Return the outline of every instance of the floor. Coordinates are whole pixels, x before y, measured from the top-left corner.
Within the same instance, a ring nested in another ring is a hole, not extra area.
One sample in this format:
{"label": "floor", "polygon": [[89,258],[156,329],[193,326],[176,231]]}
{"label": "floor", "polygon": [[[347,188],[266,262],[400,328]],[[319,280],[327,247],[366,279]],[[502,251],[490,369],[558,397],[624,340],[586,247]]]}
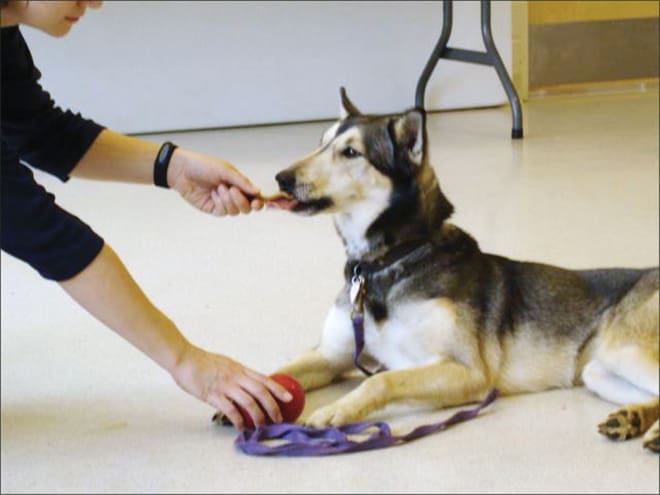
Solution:
{"label": "floor", "polygon": [[[318,458],[254,458],[234,449],[235,430],[212,425],[212,410],[179,390],[164,372],[74,304],[56,284],[46,282],[30,269],[3,253],[1,257],[2,304],[1,361],[1,492],[154,492],[303,493],[328,492],[659,493],[659,457],[643,450],[639,440],[616,444],[597,434],[596,426],[614,407],[581,388],[501,398],[476,419],[404,446],[357,454]],[[615,266],[645,267],[659,263],[658,92],[642,94],[536,100],[524,107],[526,138],[512,143],[508,107],[433,114],[428,118],[431,158],[444,191],[456,207],[454,222],[474,234],[485,251],[576,268]],[[271,372],[317,342],[321,323],[341,283],[344,253],[329,216],[304,218],[273,210],[235,218],[208,218],[184,204],[171,192],[152,187],[73,181],[65,185],[40,173],[37,178],[57,195],[58,201],[90,223],[117,251],[148,295],[176,322],[191,341],[212,351],[225,353],[262,372]],[[274,174],[314,148],[328,123],[307,124],[146,136],[158,142],[168,138],[184,146],[230,159],[267,193],[275,190]],[[382,414],[398,432],[448,417],[449,411],[388,411]],[[305,414],[356,386],[349,382],[309,395]]]}

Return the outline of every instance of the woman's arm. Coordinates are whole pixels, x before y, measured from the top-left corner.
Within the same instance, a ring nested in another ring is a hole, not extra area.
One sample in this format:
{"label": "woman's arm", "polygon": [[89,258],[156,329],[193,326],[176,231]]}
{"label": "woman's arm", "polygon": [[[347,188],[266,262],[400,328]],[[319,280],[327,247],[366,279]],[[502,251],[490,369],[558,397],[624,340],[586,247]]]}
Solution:
{"label": "woman's arm", "polygon": [[149,301],[113,250],[106,244],[95,259],[82,272],[60,284],[67,293],[95,317],[131,343],[170,373],[178,385],[189,393],[224,413],[238,429],[243,429],[243,420],[234,403],[238,404],[248,411],[257,426],[266,420],[257,401],[276,423],[282,420],[280,410],[271,393],[284,401],[291,400],[288,392],[277,383],[262,375],[245,367],[225,356],[209,353],[192,345],[181,333],[173,322],[169,319]]}
{"label": "woman's arm", "polygon": [[[229,162],[178,147],[174,152],[171,158],[167,176],[168,185],[179,192],[184,199],[197,208],[205,212],[219,216],[227,214],[234,215],[260,209],[264,206],[259,190]],[[142,184],[153,184],[153,168],[155,159],[160,147],[158,144],[127,136],[105,129],[99,135],[72,171],[71,176],[99,180],[109,180]]]}
{"label": "woman's arm", "polygon": [[96,180],[107,180],[143,184],[153,184],[153,164],[159,148],[158,144],[127,136],[109,130],[104,128],[72,171],[71,176]]}

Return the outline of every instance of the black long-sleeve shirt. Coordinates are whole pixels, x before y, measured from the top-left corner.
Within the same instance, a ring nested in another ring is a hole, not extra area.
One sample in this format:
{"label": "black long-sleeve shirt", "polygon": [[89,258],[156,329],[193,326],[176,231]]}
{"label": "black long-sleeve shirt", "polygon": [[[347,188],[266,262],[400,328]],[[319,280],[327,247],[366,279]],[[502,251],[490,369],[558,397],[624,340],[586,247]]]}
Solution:
{"label": "black long-sleeve shirt", "polygon": [[72,277],[84,269],[96,256],[103,246],[103,239],[85,223],[56,204],[55,197],[35,181],[32,171],[25,164],[40,169],[67,181],[71,172],[104,127],[69,111],[64,111],[56,106],[50,96],[38,83],[41,74],[34,64],[30,52],[18,27],[1,28],[1,121],[1,249],[30,264],[45,278],[61,281]]}

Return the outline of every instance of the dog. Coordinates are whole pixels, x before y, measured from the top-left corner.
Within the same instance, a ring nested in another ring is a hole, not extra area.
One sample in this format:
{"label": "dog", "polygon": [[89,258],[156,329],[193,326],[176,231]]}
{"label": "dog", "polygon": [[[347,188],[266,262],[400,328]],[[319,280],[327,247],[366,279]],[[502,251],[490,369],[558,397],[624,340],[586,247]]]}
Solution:
{"label": "dog", "polygon": [[397,115],[362,115],[341,87],[341,118],[325,132],[318,149],[275,176],[281,192],[290,196],[279,206],[299,214],[332,213],[346,252],[345,283],[326,318],[319,344],[277,371],[294,376],[306,390],[318,389],[339,379],[358,365],[353,359],[356,303],[363,309],[364,354],[386,370],[368,377],[350,393],[312,413],[306,422],[314,427],[336,426],[360,420],[391,403],[410,403],[442,408],[480,401],[492,386],[505,395],[584,385],[604,399],[622,405],[598,426],[598,431],[611,439],[624,440],[643,435],[643,447],[659,453],[659,268],[570,270],[545,264],[517,261],[481,251],[475,238],[447,221],[455,209],[443,193],[429,161],[425,111],[413,108]]}

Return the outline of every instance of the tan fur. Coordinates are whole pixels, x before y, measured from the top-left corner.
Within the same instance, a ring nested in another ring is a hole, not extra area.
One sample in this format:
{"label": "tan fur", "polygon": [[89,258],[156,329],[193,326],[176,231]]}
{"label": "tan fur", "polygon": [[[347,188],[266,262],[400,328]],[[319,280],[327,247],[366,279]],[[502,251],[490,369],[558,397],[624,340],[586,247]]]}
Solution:
{"label": "tan fur", "polygon": [[333,361],[325,357],[322,353],[317,350],[313,349],[302,354],[282,368],[278,372],[296,377],[297,380],[305,390],[311,390],[323,387],[331,383],[339,376],[350,368],[351,364],[350,360],[337,361]]}
{"label": "tan fur", "polygon": [[488,387],[483,373],[452,360],[448,360],[412,369],[386,371],[375,375],[364,381],[354,390],[334,403],[321,408],[314,412],[307,422],[313,426],[320,427],[327,425],[339,425],[360,420],[376,410],[394,402],[418,403],[420,402],[438,407],[445,407],[478,401],[485,395]]}
{"label": "tan fur", "polygon": [[660,453],[660,425],[658,419],[649,429],[644,436],[642,440],[644,447],[656,453]]}

